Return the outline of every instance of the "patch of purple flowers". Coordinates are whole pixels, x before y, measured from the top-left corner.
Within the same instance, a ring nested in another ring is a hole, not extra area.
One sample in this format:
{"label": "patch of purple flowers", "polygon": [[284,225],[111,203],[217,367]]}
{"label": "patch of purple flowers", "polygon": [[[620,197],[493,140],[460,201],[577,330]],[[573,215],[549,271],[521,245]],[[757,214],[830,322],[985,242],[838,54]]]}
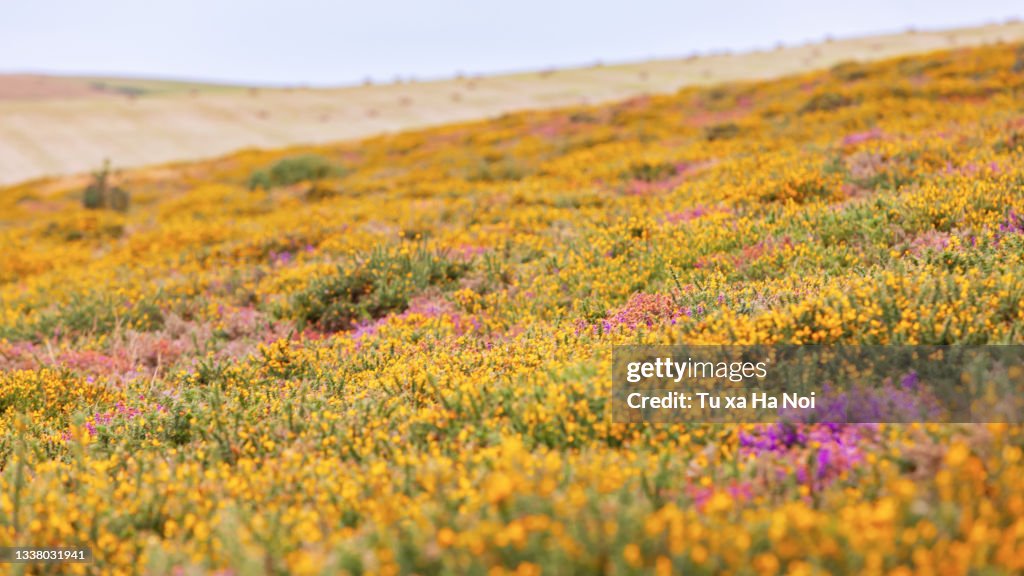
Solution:
{"label": "patch of purple flowers", "polygon": [[291,252],[287,251],[283,251],[279,252],[271,252],[269,256],[271,261],[273,265],[280,266],[285,266],[289,264],[294,260],[294,256]]}
{"label": "patch of purple flowers", "polygon": [[810,414],[800,415],[794,412],[791,416],[805,418],[812,415],[815,421],[841,423],[889,423],[935,421],[942,420],[944,409],[942,404],[928,388],[919,386],[920,378],[916,372],[912,371],[901,377],[899,385],[888,382],[877,388],[860,388],[849,390],[836,390],[826,385],[817,401],[815,410]]}
{"label": "patch of purple flowers", "polygon": [[1006,218],[1000,223],[996,231],[995,237],[997,242],[1007,236],[1024,234],[1024,214],[1017,213],[1014,209],[1010,209],[1007,214]]}
{"label": "patch of purple flowers", "polygon": [[799,483],[819,486],[834,479],[863,461],[864,455],[862,444],[864,433],[874,427],[861,425],[823,424],[779,423],[760,425],[753,430],[741,432],[739,437],[740,453],[764,460],[766,464],[777,463],[774,467],[776,479],[782,479],[792,472]]}

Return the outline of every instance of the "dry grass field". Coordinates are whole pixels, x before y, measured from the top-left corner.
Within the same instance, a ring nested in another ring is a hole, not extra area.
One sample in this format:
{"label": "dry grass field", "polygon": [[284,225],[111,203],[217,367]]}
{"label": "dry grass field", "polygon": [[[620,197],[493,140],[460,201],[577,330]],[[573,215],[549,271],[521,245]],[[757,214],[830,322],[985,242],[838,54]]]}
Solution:
{"label": "dry grass field", "polygon": [[668,93],[683,87],[741,80],[773,78],[853,60],[874,60],[900,55],[1024,39],[1024,24],[1018,22],[939,32],[909,31],[899,34],[840,40],[753,53],[708,55],[692,58],[491,76],[320,89],[248,88],[139,80],[0,75],[0,185],[46,176],[72,174],[94,169],[107,157],[119,168],[210,157],[245,148],[268,148],[335,141],[401,130],[490,117],[517,110],[549,108],[624,99],[645,94]]}

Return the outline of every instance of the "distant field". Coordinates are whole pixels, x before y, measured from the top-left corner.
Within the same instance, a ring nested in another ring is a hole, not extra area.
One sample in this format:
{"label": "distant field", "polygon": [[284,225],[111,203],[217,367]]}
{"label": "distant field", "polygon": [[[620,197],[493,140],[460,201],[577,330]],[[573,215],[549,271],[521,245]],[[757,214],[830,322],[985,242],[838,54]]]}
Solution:
{"label": "distant field", "polygon": [[33,74],[0,75],[0,101],[11,100],[63,100],[90,97],[106,98],[152,96],[162,96],[202,91],[206,93],[229,92],[238,92],[246,89],[239,86],[164,80],[125,78],[79,77],[52,76]]}
{"label": "distant field", "polygon": [[297,144],[329,142],[406,129],[488,117],[515,110],[554,107],[627,98],[650,93],[668,93],[684,86],[776,77],[830,66],[846,60],[874,60],[898,55],[998,42],[1015,42],[1024,39],[1023,23],[1011,23],[948,31],[916,32],[834,41],[754,53],[713,55],[681,59],[424,82],[358,86],[328,89],[261,89],[148,80],[27,76],[0,76],[0,185],[50,175],[72,174],[96,168],[107,157],[119,168],[208,157],[248,147],[273,148]]}

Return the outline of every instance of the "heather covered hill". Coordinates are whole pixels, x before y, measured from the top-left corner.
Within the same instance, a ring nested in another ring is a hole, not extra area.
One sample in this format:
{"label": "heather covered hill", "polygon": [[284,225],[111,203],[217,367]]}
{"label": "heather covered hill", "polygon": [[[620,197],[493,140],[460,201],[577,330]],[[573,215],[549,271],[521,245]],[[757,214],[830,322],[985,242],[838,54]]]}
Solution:
{"label": "heather covered hill", "polygon": [[1024,114],[1024,48],[1004,45],[833,67],[770,81],[731,83],[593,106],[534,112],[323,146],[237,154],[216,160],[0,189],[0,544],[88,542],[97,556],[92,571],[279,573],[856,573],[1015,574],[1024,570],[1024,429],[1019,425],[617,425],[609,420],[611,348],[622,343],[1024,344]]}

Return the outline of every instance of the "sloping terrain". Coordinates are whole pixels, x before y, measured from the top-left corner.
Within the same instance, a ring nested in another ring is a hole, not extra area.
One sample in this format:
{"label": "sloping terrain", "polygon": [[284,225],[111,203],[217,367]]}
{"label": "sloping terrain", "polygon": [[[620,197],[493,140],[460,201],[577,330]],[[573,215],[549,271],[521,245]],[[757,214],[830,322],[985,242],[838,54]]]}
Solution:
{"label": "sloping terrain", "polygon": [[1024,567],[1024,428],[1016,425],[617,425],[608,419],[612,345],[626,343],[1021,344],[1024,325],[1024,50],[1002,46],[859,64],[759,83],[737,83],[603,105],[527,113],[322,147],[241,153],[209,162],[126,172],[85,190],[88,180],[28,183],[0,192],[0,546],[89,544],[96,563],[66,566],[68,572],[290,574],[849,573],[1020,574]]}
{"label": "sloping terrain", "polygon": [[267,148],[329,142],[407,129],[497,116],[506,112],[618,100],[645,94],[670,93],[681,87],[730,81],[771,78],[828,67],[847,60],[871,60],[939,49],[1024,40],[1024,23],[1012,23],[948,31],[907,33],[851,39],[751,53],[714,55],[683,59],[483,77],[326,89],[249,89],[128,79],[0,77],[0,184],[41,177],[85,172],[98,168],[105,158],[122,167],[205,158],[251,147]]}

